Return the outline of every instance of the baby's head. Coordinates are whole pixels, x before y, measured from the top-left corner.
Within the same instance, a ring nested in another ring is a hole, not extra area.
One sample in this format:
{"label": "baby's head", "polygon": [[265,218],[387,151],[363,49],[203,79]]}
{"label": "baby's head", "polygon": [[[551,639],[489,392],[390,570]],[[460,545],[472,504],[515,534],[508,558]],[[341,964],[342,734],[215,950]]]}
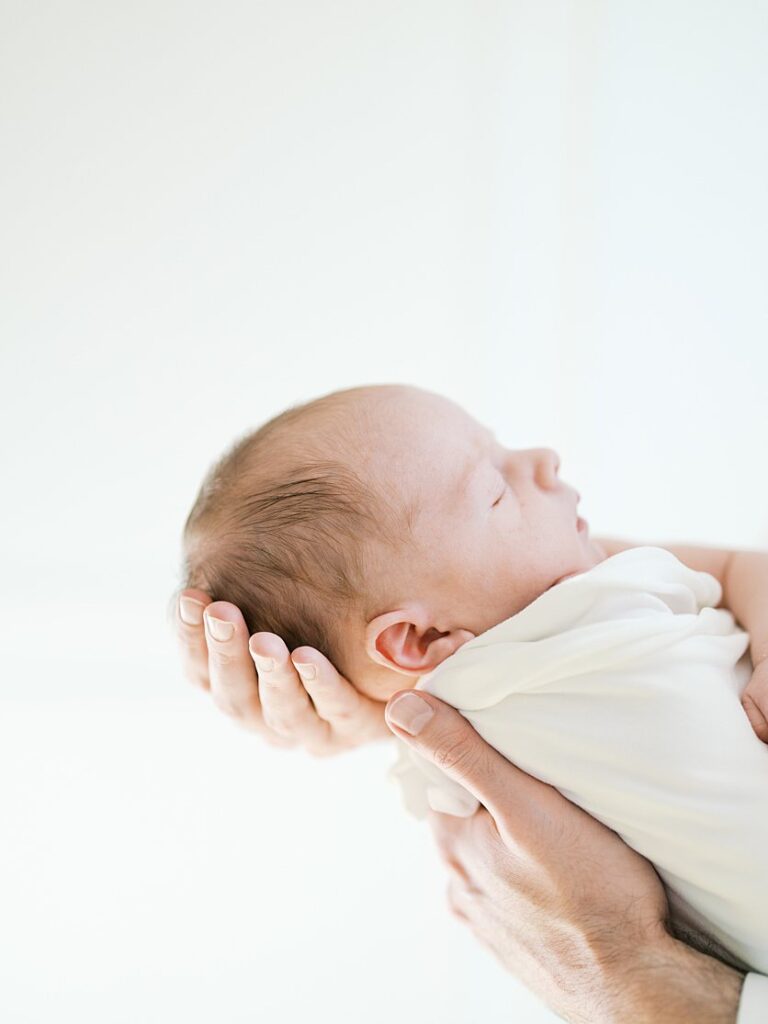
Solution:
{"label": "baby's head", "polygon": [[184,528],[184,587],[200,587],[214,598],[239,605],[250,632],[277,632],[291,649],[304,645],[320,649],[359,690],[382,701],[427,674],[468,640],[516,613],[561,579],[593,567],[602,556],[585,529],[577,527],[577,493],[558,479],[559,457],[549,449],[510,450],[455,403],[437,394],[406,385],[379,385],[338,391],[286,411],[237,441],[208,472]]}

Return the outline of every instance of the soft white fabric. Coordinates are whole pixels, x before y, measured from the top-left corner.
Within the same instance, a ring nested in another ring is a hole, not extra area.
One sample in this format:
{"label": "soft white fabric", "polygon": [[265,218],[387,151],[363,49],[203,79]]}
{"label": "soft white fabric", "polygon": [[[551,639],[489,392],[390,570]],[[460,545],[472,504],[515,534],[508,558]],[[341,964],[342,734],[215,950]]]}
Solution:
{"label": "soft white fabric", "polygon": [[735,1024],[766,1024],[768,1020],[768,977],[750,972],[745,979],[741,994],[737,1017]]}
{"label": "soft white fabric", "polygon": [[[465,644],[433,672],[419,680],[418,686],[459,709],[485,740],[522,769],[549,784],[611,828],[653,863],[667,887],[673,917],[713,936],[734,959],[752,969],[768,974],[768,748],[755,737],[739,699],[752,671],[747,637],[728,610],[715,608],[723,596],[719,582],[709,574],[693,571],[664,549],[646,546],[625,550],[581,574],[561,581],[517,614]],[[401,784],[406,807],[419,818],[431,807],[459,815],[473,813],[477,800],[399,740],[399,758],[391,773]]]}

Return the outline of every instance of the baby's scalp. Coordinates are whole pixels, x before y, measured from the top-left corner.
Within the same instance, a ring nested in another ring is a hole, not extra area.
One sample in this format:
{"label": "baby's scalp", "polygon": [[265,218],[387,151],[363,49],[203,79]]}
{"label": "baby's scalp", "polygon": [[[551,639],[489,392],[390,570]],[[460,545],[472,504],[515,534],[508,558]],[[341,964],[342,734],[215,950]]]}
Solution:
{"label": "baby's scalp", "polygon": [[370,618],[383,600],[383,566],[396,554],[400,559],[414,513],[376,471],[376,439],[387,400],[400,388],[397,384],[339,390],[286,410],[234,442],[207,472],[183,529],[182,589],[201,588],[215,599],[236,603],[243,615],[250,635],[262,631],[277,633],[291,650],[304,645],[320,649],[342,672],[346,672],[344,630],[351,616]]}

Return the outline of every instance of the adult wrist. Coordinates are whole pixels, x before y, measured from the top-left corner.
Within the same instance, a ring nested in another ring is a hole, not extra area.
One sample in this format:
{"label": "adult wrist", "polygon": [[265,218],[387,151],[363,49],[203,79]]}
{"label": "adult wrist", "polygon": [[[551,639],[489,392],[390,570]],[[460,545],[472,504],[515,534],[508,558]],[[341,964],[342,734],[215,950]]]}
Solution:
{"label": "adult wrist", "polygon": [[612,1024],[632,1020],[634,1024],[735,1024],[745,974],[715,958],[695,950],[670,936],[663,941],[638,953],[625,963],[617,982],[616,1011],[607,1019]]}

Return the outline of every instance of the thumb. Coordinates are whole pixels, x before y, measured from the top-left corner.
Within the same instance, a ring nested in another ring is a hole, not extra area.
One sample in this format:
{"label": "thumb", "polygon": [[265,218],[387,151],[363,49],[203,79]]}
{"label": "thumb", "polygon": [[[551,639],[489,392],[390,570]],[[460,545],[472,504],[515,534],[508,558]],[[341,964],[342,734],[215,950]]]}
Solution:
{"label": "thumb", "polygon": [[764,743],[768,743],[768,721],[758,705],[751,695],[745,692],[742,696],[741,701],[742,706],[757,737]]}
{"label": "thumb", "polygon": [[431,694],[406,690],[393,694],[385,710],[385,719],[392,732],[422,756],[467,790],[497,818],[514,790],[516,802],[536,795],[529,789],[541,784],[509,762],[481,737],[463,715]]}

